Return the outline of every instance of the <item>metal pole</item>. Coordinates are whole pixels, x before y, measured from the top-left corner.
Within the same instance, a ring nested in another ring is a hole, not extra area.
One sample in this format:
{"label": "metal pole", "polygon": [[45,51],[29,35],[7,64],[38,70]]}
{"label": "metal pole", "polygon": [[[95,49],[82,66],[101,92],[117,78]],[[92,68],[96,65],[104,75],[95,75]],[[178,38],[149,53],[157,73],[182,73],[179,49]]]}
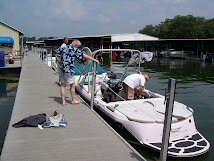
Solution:
{"label": "metal pole", "polygon": [[43,59],[45,59],[44,54],[44,50],[42,49],[41,48],[42,52],[42,62],[46,61]]}
{"label": "metal pole", "polygon": [[48,60],[49,62],[48,58],[48,54],[47,49],[45,49],[46,57],[46,63],[48,66]]}
{"label": "metal pole", "polygon": [[51,57],[51,69],[52,67],[52,50],[50,51]]}
{"label": "metal pole", "polygon": [[[96,80],[96,62],[92,62],[94,63],[93,66],[93,80],[91,92],[91,105],[90,103],[91,109],[93,109],[94,97],[95,86]],[[88,81],[88,83],[89,83],[89,82]]]}
{"label": "metal pole", "polygon": [[46,50],[47,49],[44,49],[45,57],[45,64],[49,65],[48,64],[48,54]]}
{"label": "metal pole", "polygon": [[168,93],[166,94],[167,98],[166,109],[165,114],[164,127],[162,141],[162,146],[160,156],[160,161],[166,161],[167,157],[168,147],[170,134],[171,126],[172,117],[173,109],[174,100],[176,84],[176,79],[174,79],[170,78],[168,84]]}

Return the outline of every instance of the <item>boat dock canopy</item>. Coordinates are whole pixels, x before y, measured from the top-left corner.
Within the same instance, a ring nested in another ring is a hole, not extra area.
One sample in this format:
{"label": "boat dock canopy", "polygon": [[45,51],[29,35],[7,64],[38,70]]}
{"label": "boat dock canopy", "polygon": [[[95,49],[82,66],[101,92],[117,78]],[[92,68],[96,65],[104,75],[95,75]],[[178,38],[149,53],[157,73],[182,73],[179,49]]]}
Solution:
{"label": "boat dock canopy", "polygon": [[131,41],[154,41],[159,39],[156,37],[151,36],[143,34],[137,33],[129,34],[125,33],[127,34],[112,34],[112,42],[116,42]]}

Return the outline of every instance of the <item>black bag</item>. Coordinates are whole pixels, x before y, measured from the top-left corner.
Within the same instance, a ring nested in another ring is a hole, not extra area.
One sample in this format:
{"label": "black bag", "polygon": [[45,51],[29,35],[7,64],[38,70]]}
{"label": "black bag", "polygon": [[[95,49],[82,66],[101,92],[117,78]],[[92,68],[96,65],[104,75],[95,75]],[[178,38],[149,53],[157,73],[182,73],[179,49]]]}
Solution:
{"label": "black bag", "polygon": [[107,103],[111,102],[115,102],[116,100],[115,94],[112,92],[105,92],[103,95],[103,101],[105,101]]}
{"label": "black bag", "polygon": [[43,124],[45,121],[46,123],[46,115],[44,112],[43,114],[33,115],[23,119],[23,120],[20,121],[12,125],[12,126],[16,128],[21,127],[27,127],[25,126],[32,127],[37,127],[39,123],[40,125]]}

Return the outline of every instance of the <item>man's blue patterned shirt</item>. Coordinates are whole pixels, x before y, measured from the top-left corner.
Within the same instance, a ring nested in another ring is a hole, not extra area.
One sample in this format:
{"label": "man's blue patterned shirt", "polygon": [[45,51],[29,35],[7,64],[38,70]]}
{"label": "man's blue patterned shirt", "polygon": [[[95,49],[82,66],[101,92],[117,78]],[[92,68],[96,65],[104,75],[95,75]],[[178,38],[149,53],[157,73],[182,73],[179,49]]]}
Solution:
{"label": "man's blue patterned shirt", "polygon": [[84,56],[85,54],[79,50],[79,49],[72,46],[72,45],[68,45],[65,47],[57,49],[56,54],[59,58],[61,60],[60,69],[63,72],[61,73],[67,74],[74,75],[75,72],[74,67],[76,57],[80,59],[84,59]]}

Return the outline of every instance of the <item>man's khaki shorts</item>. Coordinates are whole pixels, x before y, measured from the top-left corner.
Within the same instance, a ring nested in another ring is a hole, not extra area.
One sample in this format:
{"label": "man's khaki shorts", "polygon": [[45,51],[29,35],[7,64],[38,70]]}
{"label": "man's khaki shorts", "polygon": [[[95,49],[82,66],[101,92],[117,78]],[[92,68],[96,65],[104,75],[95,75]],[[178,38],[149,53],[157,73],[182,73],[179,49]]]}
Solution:
{"label": "man's khaki shorts", "polygon": [[123,88],[126,98],[126,100],[134,100],[134,89],[133,89],[127,85],[128,84],[123,83]]}

